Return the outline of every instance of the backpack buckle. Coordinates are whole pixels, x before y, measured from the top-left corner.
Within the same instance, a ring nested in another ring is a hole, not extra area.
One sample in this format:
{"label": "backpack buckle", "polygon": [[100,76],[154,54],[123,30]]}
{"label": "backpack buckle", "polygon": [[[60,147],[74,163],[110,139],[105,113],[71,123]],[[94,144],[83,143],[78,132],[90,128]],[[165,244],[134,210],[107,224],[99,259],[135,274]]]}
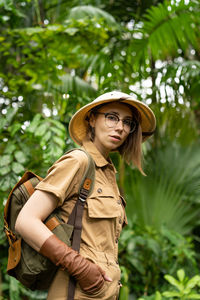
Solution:
{"label": "backpack buckle", "polygon": [[83,204],[86,200],[86,198],[79,197],[79,199]]}

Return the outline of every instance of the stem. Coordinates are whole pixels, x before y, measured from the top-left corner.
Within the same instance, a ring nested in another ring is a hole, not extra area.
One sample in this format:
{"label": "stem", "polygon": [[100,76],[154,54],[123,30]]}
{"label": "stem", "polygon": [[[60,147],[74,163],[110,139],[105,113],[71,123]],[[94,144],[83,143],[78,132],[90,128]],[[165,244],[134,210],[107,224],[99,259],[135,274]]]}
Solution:
{"label": "stem", "polygon": [[41,19],[39,5],[38,0],[34,0],[35,9],[36,13],[37,21],[38,24],[41,24]]}

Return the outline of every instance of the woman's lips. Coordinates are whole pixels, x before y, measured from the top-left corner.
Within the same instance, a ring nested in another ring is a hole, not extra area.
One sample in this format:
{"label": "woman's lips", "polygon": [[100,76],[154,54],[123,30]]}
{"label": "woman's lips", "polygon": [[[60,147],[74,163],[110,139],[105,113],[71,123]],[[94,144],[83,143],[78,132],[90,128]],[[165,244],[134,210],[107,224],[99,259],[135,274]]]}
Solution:
{"label": "woman's lips", "polygon": [[110,136],[113,141],[120,141],[122,139],[118,136],[112,135],[114,136]]}

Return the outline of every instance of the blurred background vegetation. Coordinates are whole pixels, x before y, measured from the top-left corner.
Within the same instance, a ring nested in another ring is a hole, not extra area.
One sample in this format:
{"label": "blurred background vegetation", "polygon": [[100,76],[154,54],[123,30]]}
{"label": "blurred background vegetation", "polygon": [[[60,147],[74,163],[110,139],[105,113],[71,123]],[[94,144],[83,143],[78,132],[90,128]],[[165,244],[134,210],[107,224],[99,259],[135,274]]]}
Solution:
{"label": "blurred background vegetation", "polygon": [[67,150],[75,146],[68,134],[68,124],[71,117],[76,110],[102,93],[113,90],[121,90],[148,104],[154,110],[157,120],[156,134],[143,145],[145,178],[132,167],[126,165],[117,155],[113,155],[113,159],[119,171],[117,178],[122,192],[127,200],[127,211],[129,223],[121,235],[119,251],[123,285],[119,300],[144,299],[200,299],[199,271],[200,263],[199,251],[200,247],[200,157],[199,153],[200,109],[200,0],[173,0],[169,1],[149,0],[116,0],[0,0],[0,174],[0,246],[0,299],[6,300],[33,299],[45,299],[46,294],[42,292],[33,292],[23,288],[16,280],[6,275],[7,245],[3,230],[3,208],[9,192],[25,170],[29,169],[44,177],[48,167]]}

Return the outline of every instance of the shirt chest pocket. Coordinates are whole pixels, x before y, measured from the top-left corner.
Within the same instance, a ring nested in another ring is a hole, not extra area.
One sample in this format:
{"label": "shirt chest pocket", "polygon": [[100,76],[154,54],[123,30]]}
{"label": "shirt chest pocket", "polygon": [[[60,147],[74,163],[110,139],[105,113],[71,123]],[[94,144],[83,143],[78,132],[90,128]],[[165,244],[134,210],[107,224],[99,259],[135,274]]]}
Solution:
{"label": "shirt chest pocket", "polygon": [[91,218],[103,219],[114,218],[121,216],[122,210],[121,202],[120,198],[117,198],[114,194],[112,189],[108,187],[96,187],[90,197],[87,199],[88,215]]}

